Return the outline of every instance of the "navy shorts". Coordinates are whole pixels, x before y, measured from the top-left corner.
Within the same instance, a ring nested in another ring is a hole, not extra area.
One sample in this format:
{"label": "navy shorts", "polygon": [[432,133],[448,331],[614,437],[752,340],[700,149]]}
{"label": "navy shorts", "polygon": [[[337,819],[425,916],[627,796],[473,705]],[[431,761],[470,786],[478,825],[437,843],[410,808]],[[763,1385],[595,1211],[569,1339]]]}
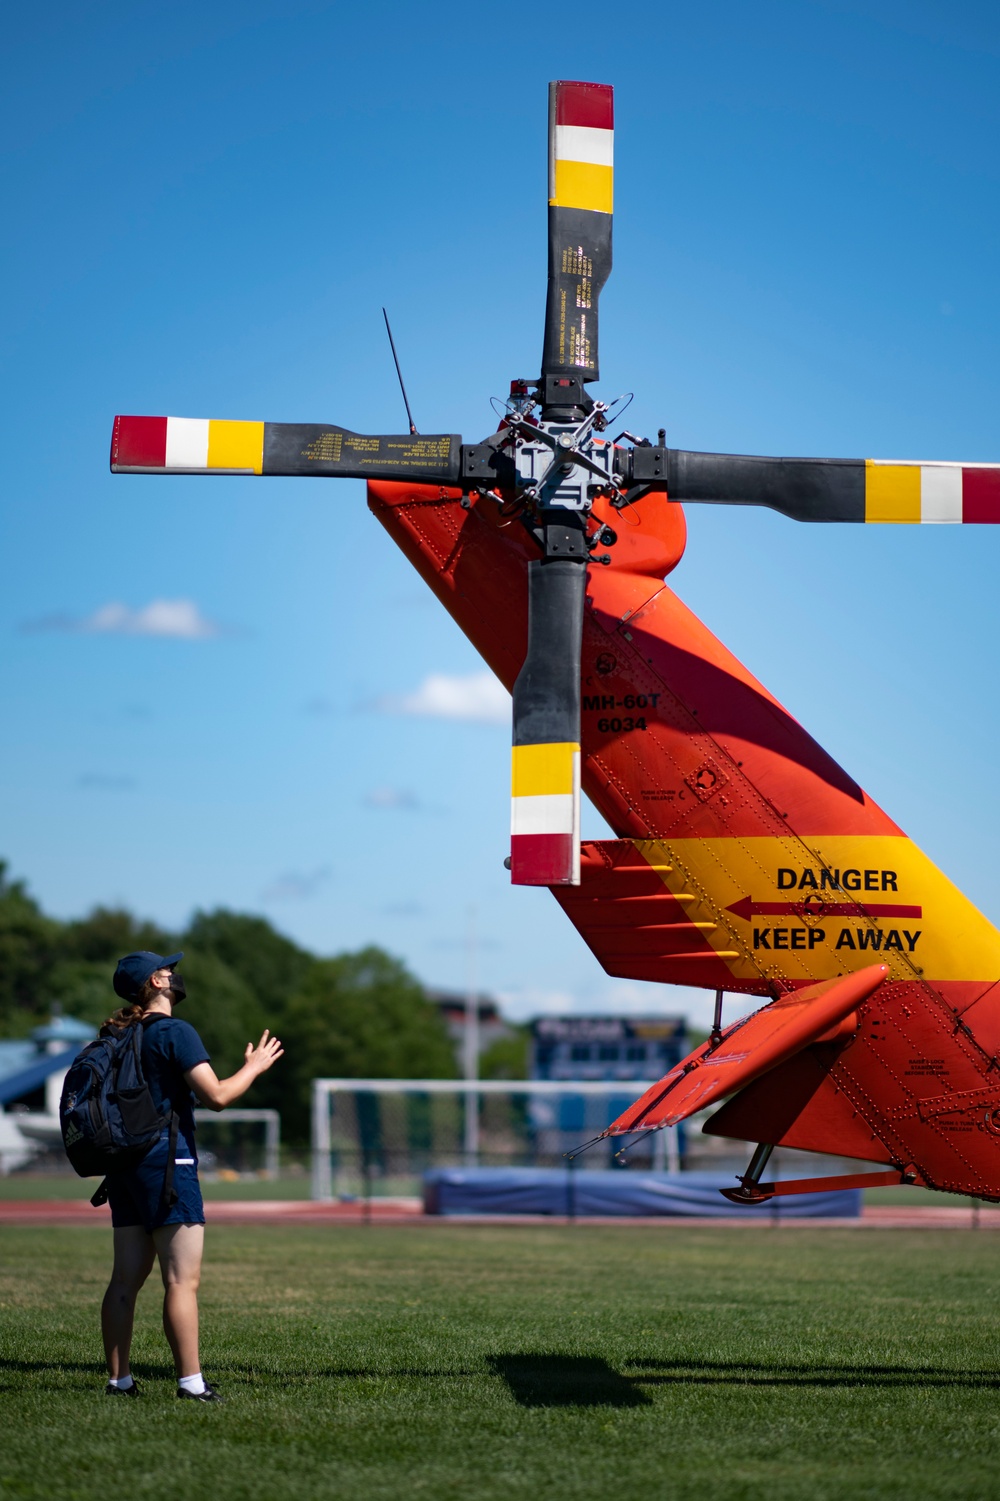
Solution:
{"label": "navy shorts", "polygon": [[168,1208],[162,1199],[169,1143],[165,1134],[134,1168],[107,1175],[108,1197],[114,1228],[140,1226],[148,1232],[166,1225],[185,1224],[204,1224],[205,1219],[196,1158],[182,1141],[178,1141],[175,1156],[173,1187],[177,1195],[176,1202]]}

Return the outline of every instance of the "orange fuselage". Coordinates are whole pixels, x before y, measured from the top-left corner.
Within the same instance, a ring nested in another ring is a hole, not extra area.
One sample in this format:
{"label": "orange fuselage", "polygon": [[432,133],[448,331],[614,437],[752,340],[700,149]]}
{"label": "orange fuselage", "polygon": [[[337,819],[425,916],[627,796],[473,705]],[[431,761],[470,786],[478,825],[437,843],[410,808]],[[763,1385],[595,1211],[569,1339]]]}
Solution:
{"label": "orange fuselage", "polygon": [[[853,1034],[814,1044],[725,1105],[715,1127],[732,1136],[904,1166],[928,1186],[1000,1199],[1000,934],[662,582],[685,550],[684,513],[658,493],[629,507],[605,516],[618,535],[610,566],[590,567],[583,646],[582,787],[619,837],[584,845],[581,885],[552,891],[605,969],[615,975],[772,997],[883,961],[890,976],[859,1013]],[[486,497],[463,509],[459,491],[387,483],[369,485],[370,507],[504,684],[511,689],[526,652],[527,563],[539,553],[528,531]]]}

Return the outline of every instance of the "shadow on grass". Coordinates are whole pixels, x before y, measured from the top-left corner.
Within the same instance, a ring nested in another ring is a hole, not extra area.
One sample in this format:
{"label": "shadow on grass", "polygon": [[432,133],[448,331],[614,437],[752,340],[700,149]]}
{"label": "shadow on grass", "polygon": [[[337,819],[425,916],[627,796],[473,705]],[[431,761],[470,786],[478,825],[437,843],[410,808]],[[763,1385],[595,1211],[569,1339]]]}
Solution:
{"label": "shadow on grass", "polygon": [[1000,1371],[953,1368],[879,1365],[820,1364],[812,1365],[777,1362],[770,1364],[733,1361],[673,1361],[636,1359],[625,1362],[622,1379],[643,1385],[717,1385],[803,1387],[843,1387],[1000,1389]]}
{"label": "shadow on grass", "polygon": [[[223,1359],[212,1361],[212,1375],[249,1382],[273,1383],[355,1380],[396,1380],[413,1379],[434,1381],[464,1379],[481,1375],[481,1369],[436,1369],[398,1366],[386,1367],[329,1367],[318,1364],[310,1369],[285,1367],[279,1363],[263,1367],[237,1359]],[[10,1384],[2,1378],[31,1375],[87,1375],[106,1381],[106,1369],[103,1361],[36,1360],[0,1358],[0,1390]],[[132,1372],[140,1380],[173,1380],[175,1368],[166,1362],[158,1364],[132,1361]]]}
{"label": "shadow on grass", "polygon": [[632,1407],[649,1405],[651,1399],[640,1389],[637,1380],[623,1375],[599,1357],[534,1354],[488,1355],[486,1363],[493,1372],[503,1378],[516,1402],[526,1407],[587,1406]]}
{"label": "shadow on grass", "polygon": [[231,1362],[214,1361],[211,1368],[214,1373],[225,1373],[241,1379],[288,1382],[292,1381],[313,1382],[320,1380],[361,1380],[376,1381],[399,1380],[421,1380],[444,1381],[473,1378],[482,1374],[482,1370],[458,1368],[436,1369],[396,1366],[374,1367],[327,1367],[320,1365],[308,1370],[288,1368],[278,1365],[259,1367],[235,1360]]}
{"label": "shadow on grass", "polygon": [[[843,1388],[1000,1390],[1000,1370],[884,1365],[766,1363],[632,1358],[617,1369],[600,1357],[530,1353],[486,1355],[486,1369],[503,1380],[514,1398],[523,1407],[643,1407],[653,1400],[643,1388],[697,1386],[796,1388]],[[414,1367],[317,1367],[307,1370],[277,1366],[261,1368],[238,1360],[219,1360],[211,1368],[221,1378],[262,1385],[349,1380],[419,1380],[436,1382],[475,1377],[482,1369],[434,1369]],[[9,1389],[18,1376],[85,1376],[105,1382],[104,1362],[0,1358],[0,1390]],[[134,1374],[142,1381],[173,1381],[171,1364],[134,1363]]]}
{"label": "shadow on grass", "polygon": [[[106,1380],[106,1368],[103,1361],[26,1360],[0,1357],[0,1375],[33,1375],[49,1373],[62,1375],[69,1374],[80,1374],[97,1377],[102,1381]],[[140,1379],[156,1379],[170,1377],[174,1374],[172,1365],[133,1362],[132,1371]]]}

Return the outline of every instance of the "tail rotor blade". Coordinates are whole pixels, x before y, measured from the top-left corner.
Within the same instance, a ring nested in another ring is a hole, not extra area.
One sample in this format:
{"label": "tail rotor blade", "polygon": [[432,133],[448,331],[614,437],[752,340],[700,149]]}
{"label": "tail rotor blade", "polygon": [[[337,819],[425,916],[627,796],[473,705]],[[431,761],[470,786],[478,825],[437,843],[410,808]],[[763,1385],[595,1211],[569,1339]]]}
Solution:
{"label": "tail rotor blade", "polygon": [[[613,160],[613,87],[603,84],[563,81],[550,84],[549,165],[549,268],[542,365],[543,380],[584,383],[598,379],[598,298],[610,272],[612,261]],[[542,405],[558,402],[559,388],[550,393],[546,384]]]}
{"label": "tail rotor blade", "polygon": [[671,499],[683,503],[764,506],[778,511],[794,520],[812,522],[899,523],[1000,523],[1000,465],[979,463],[757,457],[648,448],[633,450],[629,456],[636,483],[664,484]]}
{"label": "tail rotor blade", "polygon": [[158,474],[252,474],[268,476],[313,476],[454,484],[461,479],[463,446],[459,435],[362,435],[333,425],[276,423],[166,417],[117,416],[114,424],[111,454],[111,472]]}
{"label": "tail rotor blade", "polygon": [[528,651],[513,690],[512,809],[511,874],[514,885],[578,885],[580,881],[580,731],[582,634],[587,571],[585,563],[560,559],[532,561],[529,566],[529,612]]}

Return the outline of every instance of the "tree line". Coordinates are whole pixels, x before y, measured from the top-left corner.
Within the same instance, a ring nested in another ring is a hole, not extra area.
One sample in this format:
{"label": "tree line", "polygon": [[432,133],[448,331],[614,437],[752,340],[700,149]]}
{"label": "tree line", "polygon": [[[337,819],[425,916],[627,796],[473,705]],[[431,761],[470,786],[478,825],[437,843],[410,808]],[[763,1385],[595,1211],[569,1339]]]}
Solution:
{"label": "tree line", "polygon": [[197,1028],[221,1077],[234,1071],[242,1061],[244,1045],[268,1027],[285,1043],[286,1056],[257,1082],[250,1104],[280,1108],[285,1139],[302,1144],[309,1138],[310,1080],[318,1076],[377,1077],[456,1077],[455,1051],[437,1008],[426,999],[422,986],[401,961],[375,945],[322,959],[277,931],[264,917],[227,911],[197,912],[182,932],[170,932],[123,909],[98,906],[80,920],[60,921],[45,914],[22,881],[9,878],[6,864],[0,861],[0,1036],[23,1037],[51,1015],[54,1006],[97,1027],[119,1003],[110,985],[115,963],[125,953],[143,949],[165,954],[181,950],[188,997],[179,1014]]}

